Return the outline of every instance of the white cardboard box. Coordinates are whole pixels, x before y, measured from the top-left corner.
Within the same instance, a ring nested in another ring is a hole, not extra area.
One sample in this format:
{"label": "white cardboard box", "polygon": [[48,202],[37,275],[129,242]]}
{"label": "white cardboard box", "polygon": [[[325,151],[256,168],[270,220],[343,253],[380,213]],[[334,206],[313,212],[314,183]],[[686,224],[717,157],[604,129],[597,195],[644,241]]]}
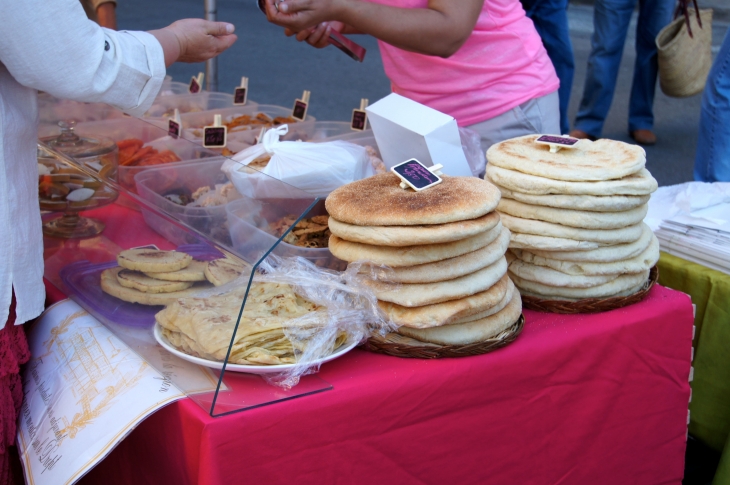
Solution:
{"label": "white cardboard box", "polygon": [[383,160],[388,169],[411,158],[416,158],[427,167],[438,163],[443,165],[442,173],[453,176],[473,176],[463,151],[457,124],[454,118],[445,114],[397,94],[393,93],[366,108],[368,119],[371,125]]}

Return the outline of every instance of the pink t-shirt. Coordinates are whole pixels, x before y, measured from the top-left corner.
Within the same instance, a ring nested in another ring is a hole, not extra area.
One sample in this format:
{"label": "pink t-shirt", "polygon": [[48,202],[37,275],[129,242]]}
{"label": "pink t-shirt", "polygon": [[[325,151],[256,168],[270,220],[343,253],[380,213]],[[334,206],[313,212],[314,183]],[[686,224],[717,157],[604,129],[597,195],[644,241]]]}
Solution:
{"label": "pink t-shirt", "polygon": [[[466,126],[490,119],[508,111],[529,100],[549,94],[559,89],[559,80],[531,20],[527,18],[519,0],[486,0],[471,36],[455,54],[446,59],[409,52],[379,41],[385,71],[391,82],[393,91],[456,118],[459,126]],[[404,8],[427,8],[427,0],[369,0],[375,3]]]}

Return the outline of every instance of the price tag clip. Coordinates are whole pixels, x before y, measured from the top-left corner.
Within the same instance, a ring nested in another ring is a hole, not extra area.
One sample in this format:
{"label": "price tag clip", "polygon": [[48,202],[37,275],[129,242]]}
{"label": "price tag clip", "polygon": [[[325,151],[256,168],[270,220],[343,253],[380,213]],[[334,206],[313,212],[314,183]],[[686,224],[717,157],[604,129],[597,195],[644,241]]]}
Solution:
{"label": "price tag clip", "polygon": [[242,77],[240,86],[234,89],[234,105],[245,105],[247,101],[248,87],[248,77]]}
{"label": "price tag clip", "polygon": [[189,86],[189,92],[192,94],[196,94],[202,91],[203,82],[204,78],[204,72],[199,72],[198,76],[192,76]]}
{"label": "price tag clip", "polygon": [[304,121],[306,117],[311,92],[306,90],[303,93],[302,98],[296,99],[293,108],[292,113],[292,117],[300,121]]}
{"label": "price tag clip", "polygon": [[227,142],[227,127],[222,125],[222,118],[220,114],[216,114],[214,117],[214,124],[211,126],[206,126],[204,129],[203,146],[207,148],[222,148],[226,146]]}
{"label": "price tag clip", "polygon": [[360,104],[360,109],[353,109],[353,112],[351,122],[351,129],[355,131],[364,131],[367,126],[367,113],[365,110],[368,105],[368,99],[362,97]]}
{"label": "price tag clip", "polygon": [[169,119],[168,126],[168,135],[175,139],[179,138],[181,134],[182,124],[179,109],[175,108],[173,117]]}
{"label": "price tag clip", "polygon": [[573,149],[580,140],[572,137],[566,136],[547,135],[543,135],[535,139],[535,143],[548,146],[551,153],[556,153],[563,148],[568,149]]}
{"label": "price tag clip", "polygon": [[440,169],[443,168],[443,165],[437,164],[431,167],[427,167],[414,158],[401,163],[391,168],[391,171],[397,175],[401,180],[400,186],[404,189],[410,188],[418,192],[429,188],[435,185],[439,184],[444,180],[438,175],[441,175]]}

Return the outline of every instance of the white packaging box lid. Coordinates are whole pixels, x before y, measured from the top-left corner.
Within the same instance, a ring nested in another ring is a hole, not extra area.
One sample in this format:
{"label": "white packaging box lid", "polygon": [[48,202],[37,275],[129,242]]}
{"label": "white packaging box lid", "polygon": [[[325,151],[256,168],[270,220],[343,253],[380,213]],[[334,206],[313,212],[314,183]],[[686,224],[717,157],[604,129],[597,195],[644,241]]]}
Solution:
{"label": "white packaging box lid", "polygon": [[416,158],[427,167],[436,164],[443,164],[442,173],[453,176],[473,176],[462,147],[456,120],[450,116],[397,94],[393,93],[366,108],[371,125],[383,160],[388,169],[411,158]]}

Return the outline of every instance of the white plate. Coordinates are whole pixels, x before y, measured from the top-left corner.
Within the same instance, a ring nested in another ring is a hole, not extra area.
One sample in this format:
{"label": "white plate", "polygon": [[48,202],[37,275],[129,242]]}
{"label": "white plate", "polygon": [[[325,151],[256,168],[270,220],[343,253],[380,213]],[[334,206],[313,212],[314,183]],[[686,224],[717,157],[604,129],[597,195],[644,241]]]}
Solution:
{"label": "white plate", "polygon": [[[222,369],[223,362],[213,361],[190,355],[180,351],[170,344],[162,334],[158,323],[155,323],[154,330],[154,336],[157,342],[168,351],[182,359],[200,365],[215,369]],[[230,364],[226,364],[226,371],[240,372],[244,373],[259,374],[279,373],[293,368],[295,364],[269,365],[252,365]],[[313,364],[320,364],[328,362],[341,356],[353,349],[359,343],[356,342],[351,344],[342,346],[334,353],[324,358],[314,361]]]}

